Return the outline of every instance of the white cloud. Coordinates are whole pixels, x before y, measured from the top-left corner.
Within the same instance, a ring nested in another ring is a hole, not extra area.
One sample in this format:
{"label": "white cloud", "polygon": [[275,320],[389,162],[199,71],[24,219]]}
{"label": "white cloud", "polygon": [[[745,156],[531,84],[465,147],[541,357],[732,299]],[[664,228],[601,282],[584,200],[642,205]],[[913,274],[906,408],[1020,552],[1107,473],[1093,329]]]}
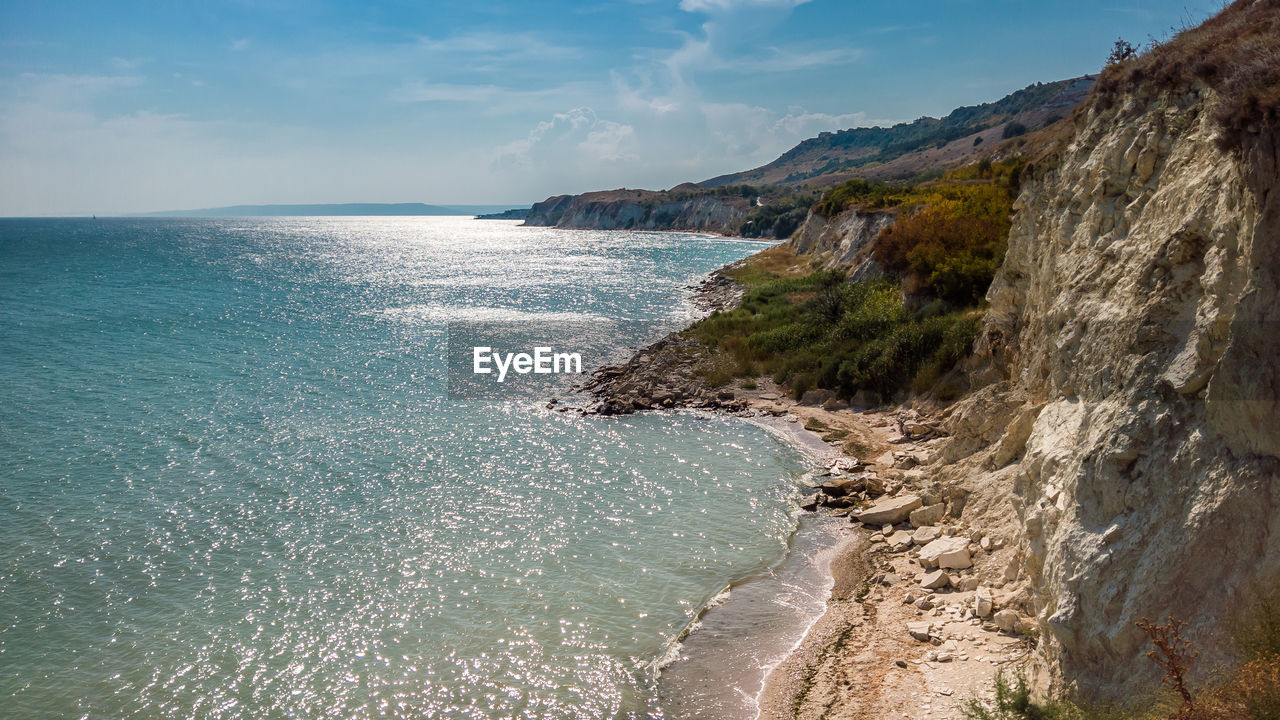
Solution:
{"label": "white cloud", "polygon": [[494,154],[494,167],[507,169],[521,167],[548,171],[553,164],[575,164],[579,170],[590,171],[591,166],[602,163],[614,163],[636,159],[634,148],[635,130],[629,125],[600,119],[590,107],[579,107],[563,113],[557,113],[549,120],[538,123],[526,137],[499,147]]}
{"label": "white cloud", "polygon": [[[667,181],[698,180],[767,163],[797,143],[822,131],[831,131],[866,123],[865,114],[811,112],[801,106],[781,109],[717,98],[713,81],[730,74],[784,73],[854,63],[863,55],[857,47],[771,46],[777,27],[794,8],[807,0],[682,0],[681,10],[708,14],[699,34],[684,34],[678,48],[654,54],[629,72],[611,72],[618,118],[633,128],[634,142],[645,149],[642,158],[631,164],[635,178],[662,178]],[[650,185],[663,186],[662,180]]]}
{"label": "white cloud", "polygon": [[425,102],[486,102],[491,100],[502,91],[493,85],[466,85],[462,84],[413,82],[405,85],[392,93],[391,97],[393,101],[406,103]]}
{"label": "white cloud", "polygon": [[687,12],[701,12],[708,13],[733,11],[748,8],[784,8],[789,9],[806,3],[811,0],[681,0],[679,8]]}
{"label": "white cloud", "polygon": [[240,52],[248,49],[251,44],[251,39],[246,37],[233,40],[228,48],[233,52]]}
{"label": "white cloud", "polygon": [[472,57],[468,60],[474,62],[478,55],[493,60],[503,60],[510,61],[531,58],[544,60],[549,59],[566,59],[581,56],[577,48],[549,43],[533,33],[520,33],[485,31],[476,31],[456,34],[436,39],[429,37],[420,38],[416,44],[420,49],[433,54],[464,54]]}
{"label": "white cloud", "polygon": [[118,72],[130,72],[136,70],[149,60],[146,58],[129,58],[113,57],[110,61],[111,68]]}
{"label": "white cloud", "polygon": [[633,160],[637,157],[629,151],[634,143],[635,132],[632,126],[609,121],[601,121],[588,134],[585,140],[577,144],[580,150],[605,162],[612,162],[628,160]]}

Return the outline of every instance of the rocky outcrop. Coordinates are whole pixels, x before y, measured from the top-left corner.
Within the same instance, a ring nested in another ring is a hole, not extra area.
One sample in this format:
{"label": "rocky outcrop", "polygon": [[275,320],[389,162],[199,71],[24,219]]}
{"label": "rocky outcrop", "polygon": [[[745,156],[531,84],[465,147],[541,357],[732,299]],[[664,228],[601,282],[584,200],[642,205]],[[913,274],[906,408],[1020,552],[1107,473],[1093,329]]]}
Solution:
{"label": "rocky outcrop", "polygon": [[555,196],[534,204],[525,220],[525,225],[578,229],[675,231],[705,232],[726,235],[738,234],[750,208],[750,201],[743,198],[706,195],[677,199],[664,198],[662,194],[642,191],[610,191],[605,192]]}
{"label": "rocky outcrop", "polygon": [[851,279],[859,280],[878,275],[880,271],[872,256],[875,240],[883,230],[893,224],[896,215],[890,212],[869,212],[854,208],[829,218],[811,210],[804,223],[788,242],[798,255],[812,256],[824,269],[843,269],[849,272]]}
{"label": "rocky outcrop", "polygon": [[1074,136],[1053,161],[1043,161],[1020,193],[1005,261],[988,294],[990,304],[970,374],[981,390],[951,408],[945,427],[952,435],[935,475],[971,491],[964,518],[1022,538],[1001,581],[1022,592],[1020,610],[1035,618],[1039,677],[1049,685],[1104,699],[1131,699],[1156,688],[1157,668],[1143,657],[1149,646],[1134,621],[1171,615],[1191,622],[1186,634],[1202,653],[1195,667],[1206,671],[1225,659],[1223,629],[1256,589],[1274,588],[1280,573],[1280,336],[1273,314],[1280,299],[1280,138],[1274,128],[1254,128],[1241,153],[1221,150],[1213,117],[1220,97],[1203,83],[1133,92],[1112,102],[1093,102],[1076,117]]}
{"label": "rocky outcrop", "polygon": [[[602,415],[623,415],[645,410],[684,408],[716,409],[733,412],[745,409],[746,404],[735,400],[732,392],[724,393],[708,386],[699,370],[706,357],[705,348],[696,340],[676,331],[645,347],[623,364],[598,368],[581,388],[596,401],[583,412]],[[741,301],[743,288],[727,276],[715,272],[697,287],[689,302],[700,312],[707,313],[736,307]]]}

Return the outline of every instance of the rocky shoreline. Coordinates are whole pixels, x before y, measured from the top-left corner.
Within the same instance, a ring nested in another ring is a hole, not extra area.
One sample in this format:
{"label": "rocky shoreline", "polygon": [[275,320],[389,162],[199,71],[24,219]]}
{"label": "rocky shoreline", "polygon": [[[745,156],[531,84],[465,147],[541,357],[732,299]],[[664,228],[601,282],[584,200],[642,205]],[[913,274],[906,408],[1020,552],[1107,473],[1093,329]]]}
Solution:
{"label": "rocky shoreline", "polygon": [[[830,565],[833,586],[826,610],[792,652],[769,672],[757,701],[760,718],[959,718],[967,700],[991,696],[997,669],[1024,659],[1031,644],[1021,633],[1030,631],[1031,623],[1014,609],[1022,598],[1001,590],[1016,572],[1011,539],[961,522],[968,492],[932,481],[928,465],[942,460],[948,439],[936,420],[910,408],[852,408],[823,393],[808,393],[797,402],[767,378],[723,388],[709,388],[696,369],[704,357],[696,342],[676,332],[640,350],[627,363],[601,368],[580,388],[592,401],[577,410],[585,414],[618,415],[650,410],[697,409],[792,425],[788,438],[824,461],[813,487],[800,501],[802,510],[849,518],[848,538]],[[736,306],[743,288],[719,272],[697,286],[693,301],[704,313]]]}
{"label": "rocky shoreline", "polygon": [[[709,388],[697,372],[697,366],[703,355],[696,341],[683,336],[681,332],[674,332],[638,352],[624,364],[599,368],[580,389],[596,401],[583,409],[587,414],[620,415],[644,410],[688,408],[741,412],[748,408],[748,404],[735,398],[732,392]],[[716,271],[698,285],[687,288],[694,291],[690,303],[703,314],[734,308],[742,299],[744,288],[728,277]]]}

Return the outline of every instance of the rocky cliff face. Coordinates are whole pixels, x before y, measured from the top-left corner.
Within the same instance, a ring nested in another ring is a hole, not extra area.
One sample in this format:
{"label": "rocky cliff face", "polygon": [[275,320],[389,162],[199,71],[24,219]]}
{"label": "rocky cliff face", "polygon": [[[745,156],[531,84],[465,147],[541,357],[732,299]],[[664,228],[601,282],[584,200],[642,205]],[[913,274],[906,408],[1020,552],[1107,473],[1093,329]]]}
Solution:
{"label": "rocky cliff face", "polygon": [[1280,138],[1274,129],[1253,127],[1240,152],[1219,149],[1214,113],[1221,99],[1208,85],[1198,84],[1122,95],[1115,103],[1093,102],[1077,116],[1074,137],[1056,162],[1042,164],[1020,192],[1006,259],[989,292],[990,307],[971,371],[981,390],[951,408],[947,424],[953,436],[936,470],[938,477],[971,490],[966,519],[1005,529],[1019,542],[1002,577],[994,578],[1039,634],[1036,655],[1041,679],[1100,698],[1131,699],[1155,688],[1156,667],[1143,656],[1149,646],[1134,621],[1171,615],[1191,622],[1187,633],[1202,654],[1196,667],[1204,671],[1224,658],[1227,622],[1255,590],[1272,591],[1280,575],[1280,254]]}
{"label": "rocky cliff face", "polygon": [[799,254],[811,256],[825,269],[842,268],[848,270],[852,279],[858,280],[877,274],[879,270],[872,258],[873,243],[881,231],[893,223],[896,216],[888,212],[867,212],[857,209],[849,209],[832,218],[810,211],[804,223],[787,243]]}
{"label": "rocky cliff face", "polygon": [[556,196],[533,205],[524,225],[580,229],[623,230],[628,229],[706,232],[727,235],[737,235],[751,205],[746,199],[704,196],[678,200],[661,201],[643,192],[609,192]]}

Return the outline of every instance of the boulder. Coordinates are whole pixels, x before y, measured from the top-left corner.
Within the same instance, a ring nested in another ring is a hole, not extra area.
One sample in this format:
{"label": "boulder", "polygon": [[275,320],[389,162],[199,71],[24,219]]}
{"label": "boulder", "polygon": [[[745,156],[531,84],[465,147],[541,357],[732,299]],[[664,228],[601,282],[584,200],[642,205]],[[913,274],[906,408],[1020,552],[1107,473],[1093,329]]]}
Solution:
{"label": "boulder", "polygon": [[944,570],[939,569],[925,574],[920,581],[921,586],[927,589],[938,589],[946,587],[952,582],[949,576]]}
{"label": "boulder", "polygon": [[990,589],[984,586],[980,586],[975,590],[974,603],[974,610],[976,615],[981,618],[985,618],[991,615],[994,606],[992,594]]}
{"label": "boulder", "polygon": [[803,405],[816,406],[821,405],[834,397],[834,393],[829,390],[823,389],[814,389],[805,391],[798,402]]}
{"label": "boulder", "polygon": [[829,468],[835,470],[848,471],[850,472],[858,469],[861,465],[860,461],[855,458],[842,457],[833,461],[829,464]]}
{"label": "boulder", "polygon": [[941,536],[941,529],[935,526],[928,526],[919,528],[915,531],[912,537],[914,543],[921,546],[925,545],[937,539]]}
{"label": "boulder", "polygon": [[802,510],[811,512],[817,510],[821,496],[819,493],[814,493],[801,499],[799,505]]}
{"label": "boulder", "polygon": [[861,491],[865,486],[864,479],[860,476],[851,476],[847,477],[842,477],[826,481],[818,488],[825,494],[834,497],[842,497],[851,493]]}
{"label": "boulder", "polygon": [[906,494],[900,496],[882,499],[866,510],[851,514],[852,518],[856,521],[872,525],[892,524],[901,522],[909,517],[910,513],[921,506],[921,500],[917,495]]}
{"label": "boulder", "polygon": [[887,451],[877,458],[873,463],[886,467],[893,467],[895,463],[895,458],[892,451]]}
{"label": "boulder", "polygon": [[855,393],[851,400],[851,405],[860,408],[870,408],[878,406],[880,402],[879,396],[874,392],[864,389]]}
{"label": "boulder", "polygon": [[938,567],[954,569],[964,569],[972,566],[967,539],[960,537],[948,537],[939,538],[925,545],[920,552],[920,563],[927,569]]}
{"label": "boulder", "polygon": [[890,549],[895,552],[905,551],[911,547],[913,543],[911,534],[904,531],[896,531],[886,539]]}
{"label": "boulder", "polygon": [[835,508],[849,508],[855,506],[859,501],[858,497],[853,495],[843,495],[845,496],[834,497],[824,496],[823,503],[826,507]]}
{"label": "boulder", "polygon": [[1018,620],[1018,615],[1012,610],[1006,609],[995,613],[994,618],[995,624],[1002,630],[1006,632],[1014,632],[1017,626]]}
{"label": "boulder", "polygon": [[912,525],[917,528],[926,526],[935,525],[942,520],[945,514],[945,505],[941,503],[931,505],[923,506],[913,511],[909,514],[909,518]]}

